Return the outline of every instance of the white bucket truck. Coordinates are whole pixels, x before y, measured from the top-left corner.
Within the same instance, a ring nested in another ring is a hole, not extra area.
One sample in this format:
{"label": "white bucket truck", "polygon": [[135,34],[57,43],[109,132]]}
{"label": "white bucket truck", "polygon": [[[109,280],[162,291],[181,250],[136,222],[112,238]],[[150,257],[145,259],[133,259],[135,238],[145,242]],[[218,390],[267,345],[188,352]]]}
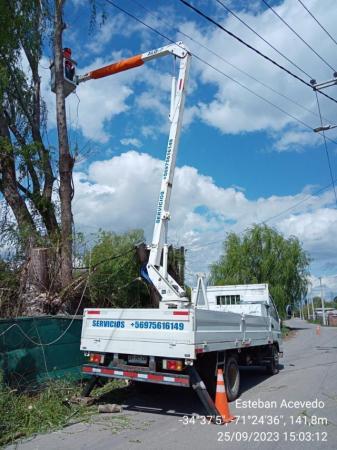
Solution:
{"label": "white bucket truck", "polygon": [[95,70],[77,78],[77,83],[106,76],[141,65],[150,60],[171,54],[180,61],[178,78],[173,77],[171,96],[170,120],[171,124],[156,215],[152,242],[149,246],[149,258],[142,275],[157,289],[161,299],[158,308],[138,309],[93,308],[84,310],[81,344],[81,350],[88,354],[90,362],[83,366],[83,373],[92,376],[82,394],[88,395],[99,377],[130,379],[138,382],[155,383],[194,388],[203,404],[208,415],[214,416],[218,413],[213,402],[217,369],[223,369],[227,398],[234,401],[239,392],[240,378],[239,365],[264,365],[270,374],[278,373],[278,357],[282,353],[280,322],[274,303],[269,293],[267,284],[230,286],[205,286],[202,274],[198,278],[197,285],[190,300],[183,289],[170,275],[167,270],[168,249],[167,238],[168,222],[170,218],[169,206],[175,168],[178,144],[181,128],[191,55],[183,43],[179,42]]}

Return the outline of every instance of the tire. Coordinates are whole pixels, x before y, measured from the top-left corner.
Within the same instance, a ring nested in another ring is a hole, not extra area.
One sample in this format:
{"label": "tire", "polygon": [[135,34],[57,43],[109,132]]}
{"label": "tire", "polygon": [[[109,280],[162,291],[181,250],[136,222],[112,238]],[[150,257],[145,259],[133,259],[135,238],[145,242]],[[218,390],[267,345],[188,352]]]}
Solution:
{"label": "tire", "polygon": [[238,397],[240,388],[240,373],[238,364],[236,356],[229,356],[226,360],[224,375],[224,379],[227,397],[228,401],[232,402]]}
{"label": "tire", "polygon": [[266,370],[269,375],[276,375],[279,371],[279,357],[277,348],[274,344],[272,347],[271,354],[271,362],[267,365],[266,366]]}

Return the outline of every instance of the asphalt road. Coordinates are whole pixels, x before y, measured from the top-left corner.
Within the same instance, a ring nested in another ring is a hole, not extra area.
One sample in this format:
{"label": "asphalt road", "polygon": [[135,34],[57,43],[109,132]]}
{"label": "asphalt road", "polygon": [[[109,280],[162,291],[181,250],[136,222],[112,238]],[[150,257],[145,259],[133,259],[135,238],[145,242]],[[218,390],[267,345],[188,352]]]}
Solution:
{"label": "asphalt road", "polygon": [[[242,384],[240,399],[230,404],[231,412],[238,417],[236,421],[224,426],[218,426],[206,423],[201,405],[193,392],[183,388],[160,388],[150,394],[141,394],[137,392],[129,397],[122,414],[97,416],[91,424],[82,423],[70,426],[61,431],[39,436],[14,447],[23,450],[62,449],[129,450],[218,449],[227,447],[240,449],[264,447],[270,449],[337,449],[337,328],[322,328],[320,336],[316,335],[316,327],[298,319],[287,322],[295,331],[296,335],[284,343],[284,358],[280,361],[282,365],[280,373],[272,377],[267,377],[261,369],[246,369],[241,372]],[[297,404],[293,402],[309,402]]]}

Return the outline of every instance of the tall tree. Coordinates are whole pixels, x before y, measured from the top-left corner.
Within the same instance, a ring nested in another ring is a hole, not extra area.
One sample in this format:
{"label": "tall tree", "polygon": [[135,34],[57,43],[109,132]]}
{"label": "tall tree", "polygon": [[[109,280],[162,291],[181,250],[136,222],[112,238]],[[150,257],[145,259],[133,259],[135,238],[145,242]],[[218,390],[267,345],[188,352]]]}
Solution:
{"label": "tall tree", "polygon": [[[65,0],[0,0],[0,195],[9,207],[15,220],[10,225],[10,230],[15,226],[23,252],[28,260],[31,247],[35,245],[49,246],[52,244],[57,250],[55,257],[60,268],[57,282],[53,281],[53,287],[56,291],[69,285],[72,279],[72,227],[73,221],[71,204],[73,196],[72,174],[74,165],[74,158],[71,153],[67,133],[66,114],[63,78],[63,49],[62,36],[65,26],[63,20]],[[46,42],[52,42],[54,56],[57,125],[59,147],[58,158],[47,142],[46,135],[47,111],[41,95],[39,68],[43,47]],[[91,25],[96,22],[96,0],[88,1]],[[36,267],[44,267],[47,255],[41,251]],[[4,236],[1,216],[0,227],[0,239]],[[104,9],[100,20],[104,21]],[[59,178],[59,190],[55,187]]]}
{"label": "tall tree", "polygon": [[[0,0],[0,155],[0,191],[13,212],[22,237],[25,242],[28,235],[31,240],[35,240],[39,235],[46,234],[51,237],[59,232],[54,203],[52,199],[53,187],[55,179],[49,150],[45,145],[42,137],[46,122],[46,113],[44,104],[41,98],[38,65],[41,57],[42,35],[45,25],[45,13],[43,3],[37,0],[13,1]],[[23,58],[28,66],[28,70],[23,67]]]}
{"label": "tall tree", "polygon": [[[32,246],[53,244],[60,251],[55,255],[60,267],[57,283],[53,283],[54,288],[67,286],[72,280],[72,219],[71,202],[73,197],[72,176],[74,161],[70,151],[67,133],[64,90],[63,92],[63,63],[62,34],[64,29],[63,18],[64,0],[16,0],[12,1],[0,0],[0,171],[0,191],[14,215],[23,249],[27,258]],[[53,47],[55,59],[57,122],[59,144],[58,167],[56,158],[44,139],[47,117],[45,105],[41,96],[39,68],[44,40],[53,34]],[[60,183],[58,196],[61,211],[59,217],[54,199],[58,197],[54,185],[58,175]]]}
{"label": "tall tree", "polygon": [[59,144],[59,169],[60,183],[59,194],[61,206],[61,279],[63,285],[67,285],[71,282],[72,276],[72,230],[73,220],[71,203],[73,197],[72,174],[74,163],[74,159],[70,152],[67,129],[64,86],[63,82],[64,76],[62,34],[65,27],[63,21],[63,14],[64,0],[55,0],[54,33],[54,55],[56,90],[57,127]]}
{"label": "tall tree", "polygon": [[296,237],[286,238],[274,229],[264,225],[255,225],[241,236],[234,233],[229,233],[224,243],[224,253],[217,262],[211,265],[211,271],[210,282],[215,285],[230,284],[268,283],[273,297],[279,310],[280,315],[284,317],[286,304],[296,305],[307,292],[308,280],[308,268],[310,260]]}

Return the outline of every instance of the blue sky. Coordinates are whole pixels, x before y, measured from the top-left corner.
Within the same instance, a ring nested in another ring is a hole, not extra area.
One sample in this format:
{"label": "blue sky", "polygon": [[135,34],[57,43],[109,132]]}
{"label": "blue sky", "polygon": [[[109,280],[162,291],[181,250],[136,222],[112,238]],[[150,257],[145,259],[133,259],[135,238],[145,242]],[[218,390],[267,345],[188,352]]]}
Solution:
{"label": "blue sky", "polygon": [[[314,260],[312,264],[312,282],[315,289],[321,274],[327,293],[337,290],[337,244],[334,239],[337,222],[336,205],[331,187],[323,190],[331,181],[322,138],[193,57],[184,124],[177,163],[177,174],[172,200],[170,234],[171,241],[188,248],[188,274],[205,269],[220,256],[222,239],[229,230],[241,232],[252,224],[266,221],[287,236],[297,235]],[[101,80],[84,83],[67,99],[68,119],[72,143],[81,149],[74,175],[75,188],[74,213],[77,228],[90,233],[101,227],[119,232],[136,227],[144,228],[150,242],[168,130],[170,78],[175,67],[170,57],[136,69]],[[117,4],[173,40],[182,40],[195,54],[312,127],[319,126],[316,99],[312,91],[238,43],[177,1],[113,0]],[[65,19],[67,26],[64,36],[64,45],[71,47],[80,73],[114,62],[119,59],[166,45],[167,41],[104,1],[107,21],[90,33],[87,1],[73,0],[67,3]],[[222,0],[226,5],[275,46],[316,79],[322,81],[332,77],[332,71],[286,28],[260,0],[242,1]],[[271,3],[280,15],[292,25],[330,64],[334,63],[337,48],[297,1],[286,0]],[[215,0],[200,0],[192,3],[260,50],[298,74],[303,75],[223,9]],[[334,1],[304,0],[306,5],[329,31],[334,34],[337,12]],[[51,139],[55,136],[54,99],[48,88],[48,72],[42,70],[45,98],[49,112],[49,131]],[[223,58],[303,106],[304,110],[225,63]],[[322,115],[335,124],[337,104],[320,97]],[[336,145],[328,142],[333,173],[337,177]],[[331,129],[327,137],[336,140],[337,134]],[[336,87],[330,87],[329,94],[337,97]],[[191,37],[193,41],[178,34],[177,29]],[[205,47],[218,54],[220,58],[209,52]],[[46,49],[45,64],[50,55]]]}

